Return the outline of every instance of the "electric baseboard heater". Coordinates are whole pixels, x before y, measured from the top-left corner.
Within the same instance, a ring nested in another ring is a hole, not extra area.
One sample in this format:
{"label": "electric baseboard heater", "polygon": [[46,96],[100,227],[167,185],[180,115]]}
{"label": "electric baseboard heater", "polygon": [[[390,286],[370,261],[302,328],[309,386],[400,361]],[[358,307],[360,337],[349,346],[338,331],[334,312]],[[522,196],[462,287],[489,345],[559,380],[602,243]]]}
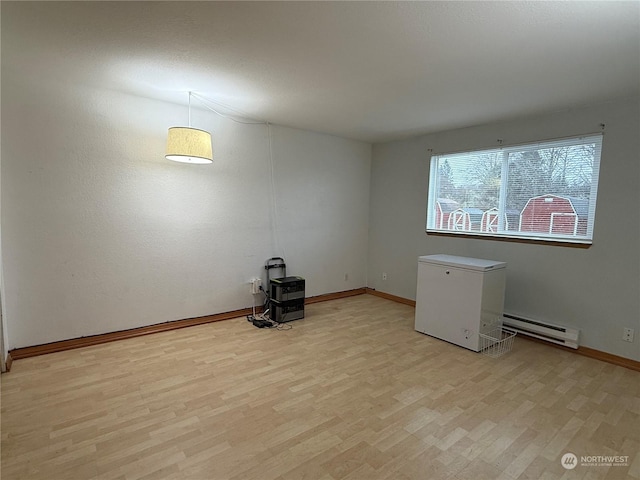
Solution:
{"label": "electric baseboard heater", "polygon": [[557,325],[512,314],[503,313],[503,324],[516,331],[521,334],[536,338],[575,349],[579,347],[579,330],[573,328]]}

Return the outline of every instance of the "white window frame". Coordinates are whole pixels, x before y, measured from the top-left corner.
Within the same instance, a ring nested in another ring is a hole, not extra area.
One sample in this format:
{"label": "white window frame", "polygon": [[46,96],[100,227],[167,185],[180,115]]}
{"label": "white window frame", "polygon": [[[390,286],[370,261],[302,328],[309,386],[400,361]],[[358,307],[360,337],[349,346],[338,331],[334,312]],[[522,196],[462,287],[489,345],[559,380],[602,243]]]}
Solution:
{"label": "white window frame", "polygon": [[[440,154],[432,154],[430,162],[430,173],[428,195],[426,233],[443,234],[459,236],[488,237],[529,241],[555,242],[591,245],[593,241],[593,235],[600,163],[602,147],[603,135],[599,133],[553,140],[488,149],[482,149],[464,152],[455,152]],[[506,200],[507,196],[509,163],[508,158],[510,153],[576,145],[595,144],[589,200],[586,235],[577,235],[577,216],[573,235],[567,234],[554,234],[550,225],[550,232],[523,232],[518,224],[518,231],[508,230],[508,218],[506,214]],[[439,169],[440,161],[454,156],[477,155],[482,154],[497,154],[502,163],[501,180],[499,197],[497,231],[485,231],[482,227],[476,231],[447,229],[447,222],[440,218],[441,227],[436,226],[436,209],[437,195],[440,190],[439,179]]]}

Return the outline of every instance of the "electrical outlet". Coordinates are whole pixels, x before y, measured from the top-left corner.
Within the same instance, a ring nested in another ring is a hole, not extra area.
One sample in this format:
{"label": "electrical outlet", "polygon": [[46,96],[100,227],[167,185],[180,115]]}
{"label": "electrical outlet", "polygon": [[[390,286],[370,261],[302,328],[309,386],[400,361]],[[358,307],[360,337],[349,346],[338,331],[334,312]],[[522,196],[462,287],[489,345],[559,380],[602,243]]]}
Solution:
{"label": "electrical outlet", "polygon": [[345,281],[348,281],[349,278],[348,273],[345,273],[344,278]]}
{"label": "electrical outlet", "polygon": [[261,279],[259,278],[254,278],[249,282],[250,284],[250,293],[252,294],[256,294],[260,293],[260,288],[262,284]]}
{"label": "electrical outlet", "polygon": [[631,328],[625,328],[624,327],[623,332],[622,340],[625,341],[629,342],[633,342],[634,334],[634,330]]}
{"label": "electrical outlet", "polygon": [[382,274],[382,280],[385,281],[387,280],[387,274],[388,273],[384,272]]}

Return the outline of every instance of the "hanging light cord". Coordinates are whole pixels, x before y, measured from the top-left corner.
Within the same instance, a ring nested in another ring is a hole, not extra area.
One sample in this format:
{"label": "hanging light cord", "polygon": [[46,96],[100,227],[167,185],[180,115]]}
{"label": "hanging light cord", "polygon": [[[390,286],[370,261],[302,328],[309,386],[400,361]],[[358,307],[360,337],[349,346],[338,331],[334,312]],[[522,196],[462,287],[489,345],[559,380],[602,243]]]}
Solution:
{"label": "hanging light cord", "polygon": [[284,249],[281,245],[278,233],[278,215],[277,217],[278,208],[276,196],[276,191],[273,156],[272,145],[272,140],[271,123],[266,122],[268,133],[269,149],[270,171],[270,176],[272,195],[272,204],[271,206],[273,210],[272,219],[272,228],[274,236],[274,244],[276,251],[280,251],[282,256],[286,257]]}
{"label": "hanging light cord", "polygon": [[[189,91],[189,99],[192,96],[199,100],[202,104],[204,106],[218,115],[222,117],[233,121],[242,124],[257,125],[261,124],[266,125],[269,123],[266,121],[257,120],[255,121],[250,121],[238,120],[235,116],[226,115],[220,112],[211,106],[210,103],[214,103],[216,102]],[[225,108],[230,109],[230,107],[219,104]]]}
{"label": "hanging light cord", "polygon": [[[270,179],[272,194],[271,202],[272,214],[272,228],[274,236],[274,244],[276,251],[280,251],[282,256],[286,257],[284,249],[280,243],[280,239],[278,233],[278,215],[277,217],[278,208],[276,196],[276,191],[274,165],[272,146],[272,137],[271,124],[267,121],[256,120],[254,121],[248,121],[240,120],[233,116],[226,115],[213,108],[209,103],[217,103],[212,100],[189,91],[189,126],[191,126],[191,98],[192,96],[201,102],[203,106],[220,116],[236,123],[248,125],[266,125],[268,133],[270,171]],[[235,110],[229,106],[220,104],[225,109]],[[244,115],[243,111],[238,113]]]}

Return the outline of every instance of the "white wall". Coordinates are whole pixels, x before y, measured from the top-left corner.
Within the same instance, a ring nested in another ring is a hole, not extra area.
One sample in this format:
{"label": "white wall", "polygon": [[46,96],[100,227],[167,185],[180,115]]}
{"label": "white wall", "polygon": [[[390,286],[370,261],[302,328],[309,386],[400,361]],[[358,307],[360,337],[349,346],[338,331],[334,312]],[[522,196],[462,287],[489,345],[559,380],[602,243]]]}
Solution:
{"label": "white wall", "polygon": [[205,110],[193,111],[193,125],[213,132],[214,165],[184,165],[163,159],[167,127],[186,123],[187,108],[114,92],[22,79],[8,78],[2,81],[2,240],[9,349],[251,307],[248,280],[263,275],[265,260],[275,255],[285,255],[289,273],[307,278],[307,297],[366,286],[366,254],[371,146],[364,143],[277,126],[271,126],[276,198],[273,203],[268,130],[265,125],[239,125]]}
{"label": "white wall", "polygon": [[[508,261],[508,273],[505,309],[511,312],[580,328],[582,345],[640,361],[640,151],[640,104],[637,98],[620,101],[579,108],[539,117],[445,132],[397,142],[374,145],[372,162],[368,280],[369,287],[406,298],[415,299],[418,256],[441,253]],[[495,146],[497,138],[511,144],[599,131],[599,123],[606,123],[602,154],[593,246],[587,249],[505,242],[490,240],[427,236],[425,230],[430,148],[439,153]],[[635,343],[622,342],[622,331],[625,326],[636,330]],[[386,282],[381,279],[382,271],[388,274]]]}
{"label": "white wall", "polygon": [[[2,235],[1,220],[0,223],[0,371],[6,371],[6,365],[5,363],[9,346],[7,334],[7,330],[4,300],[3,264],[2,259]],[[0,218],[2,213],[1,202],[1,173],[2,157],[0,151]],[[0,93],[2,90],[0,86]]]}
{"label": "white wall", "polygon": [[[9,349],[8,337],[6,332],[7,330],[4,302],[4,289],[3,272],[2,251],[1,240],[2,236],[1,231],[1,221],[0,224],[0,371],[6,371],[6,366],[5,362],[7,357],[7,353]],[[0,160],[0,212],[2,211],[1,204],[1,157]]]}
{"label": "white wall", "polygon": [[[368,286],[406,298],[414,298],[418,255],[444,253],[506,260],[509,264],[506,308],[513,312],[581,328],[583,345],[640,361],[640,270],[639,99],[596,105],[534,118],[458,130],[373,146],[336,137],[282,127],[272,127],[275,199],[272,195],[267,127],[234,124],[207,111],[194,111],[193,125],[213,131],[215,162],[209,166],[183,165],[163,160],[166,127],[183,123],[187,108],[111,91],[100,91],[34,79],[18,81],[2,72],[2,163],[1,186],[5,340],[8,349],[239,309],[252,305],[247,283],[251,277],[263,275],[264,260],[275,255],[285,255],[291,273],[306,277],[308,296]],[[431,236],[424,234],[430,147],[439,152],[493,146],[499,137],[509,144],[597,131],[601,122],[606,125],[593,247],[584,249]],[[621,341],[623,325],[637,329],[634,344]]]}

